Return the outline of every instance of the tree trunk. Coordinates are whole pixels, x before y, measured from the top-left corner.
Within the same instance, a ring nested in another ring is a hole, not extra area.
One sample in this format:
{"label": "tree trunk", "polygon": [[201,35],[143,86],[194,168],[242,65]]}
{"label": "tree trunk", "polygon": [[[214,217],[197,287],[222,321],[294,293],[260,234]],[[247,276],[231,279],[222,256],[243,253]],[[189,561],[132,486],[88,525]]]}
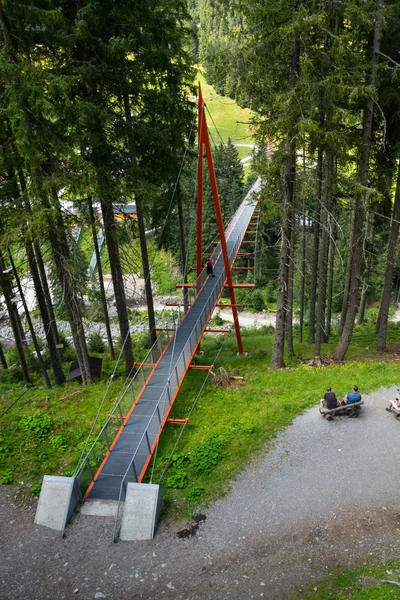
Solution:
{"label": "tree trunk", "polygon": [[12,328],[21,367],[24,380],[27,382],[31,383],[23,346],[20,333],[20,329],[15,314],[15,308],[11,300],[13,296],[11,282],[10,284],[9,273],[5,274],[5,265],[2,253],[0,251],[0,285],[4,297]]}
{"label": "tree trunk", "polygon": [[[350,252],[351,262],[349,295],[346,316],[341,337],[332,356],[334,360],[340,361],[344,359],[351,340],[357,308],[362,254],[361,235],[361,228],[363,223],[365,211],[365,191],[368,185],[370,152],[374,105],[374,99],[371,94],[367,100],[363,115],[363,137],[359,163],[359,176],[358,181],[359,187],[356,191],[356,196],[352,219],[351,237],[352,245]],[[369,84],[374,87],[379,57],[381,36],[383,0],[377,0],[376,9],[376,16],[372,50],[371,71]]]}
{"label": "tree trunk", "polygon": [[273,350],[271,358],[271,366],[279,368],[285,367],[284,358],[285,323],[286,317],[286,297],[288,278],[289,232],[289,222],[290,208],[286,198],[284,202],[281,236],[281,244],[279,266],[279,273],[276,316],[274,341]]}
{"label": "tree trunk", "polygon": [[90,384],[92,380],[85,337],[77,288],[76,283],[76,273],[71,260],[65,230],[64,224],[57,196],[53,190],[53,221],[48,223],[49,227],[49,237],[52,249],[54,261],[56,267],[61,289],[62,298],[68,313],[68,317],[81,376],[82,383],[86,385]]}
{"label": "tree trunk", "polygon": [[10,249],[8,252],[10,261],[13,271],[14,275],[24,308],[25,314],[28,324],[32,339],[38,359],[42,372],[47,388],[51,388],[51,384],[44,364],[34,328],[28,307],[26,303],[25,297],[20,281],[19,276],[14,263]]}
{"label": "tree trunk", "polygon": [[[299,343],[302,343],[303,339],[304,318],[305,302],[305,292],[306,270],[306,221],[305,200],[304,191],[303,193],[302,216],[302,228],[303,232],[302,236],[301,253],[301,277],[300,300],[299,330]],[[304,185],[306,173],[306,166],[305,149],[303,146],[303,185]],[[298,221],[301,222],[301,217]]]}
{"label": "tree trunk", "polygon": [[377,351],[386,351],[386,346],[387,330],[390,302],[392,293],[393,277],[393,271],[396,253],[396,246],[398,237],[400,213],[400,159],[398,165],[396,189],[392,218],[391,228],[388,246],[385,277],[383,286],[378,319],[378,328]]}
{"label": "tree trunk", "polygon": [[290,192],[292,197],[292,206],[290,218],[290,240],[288,256],[289,261],[288,268],[288,289],[287,296],[286,319],[287,358],[291,359],[294,355],[293,326],[293,297],[294,275],[294,263],[295,241],[295,231],[294,220],[295,216],[294,199],[294,194],[296,171],[296,156],[294,152],[292,157],[291,166],[291,188]]}
{"label": "tree trunk", "polygon": [[316,171],[316,203],[314,216],[313,231],[314,235],[313,242],[313,257],[310,288],[309,311],[308,343],[312,345],[315,341],[315,311],[317,294],[318,280],[318,265],[319,251],[320,231],[321,209],[322,176],[323,160],[323,151],[321,146],[318,150],[317,166]]}
{"label": "tree trunk", "polygon": [[272,367],[281,368],[285,367],[284,358],[285,326],[287,319],[287,302],[289,267],[290,245],[290,235],[292,212],[292,196],[290,192],[291,188],[290,181],[292,173],[292,164],[291,160],[293,143],[292,136],[288,136],[287,145],[289,149],[285,167],[284,190],[283,194],[284,198],[282,222],[281,235],[281,244],[279,266],[278,291],[274,341],[273,350],[270,363]]}
{"label": "tree trunk", "polygon": [[8,365],[7,362],[1,342],[0,343],[0,363],[3,369],[8,369]]}
{"label": "tree trunk", "polygon": [[[58,360],[51,359],[56,382],[59,386],[65,382],[65,377],[62,370],[61,365],[63,361],[63,350],[61,347],[60,338],[52,302],[44,263],[40,245],[36,240],[32,240],[29,234],[29,240],[24,244],[30,246],[30,252],[32,252],[33,260],[35,264],[36,278],[35,288],[37,295],[40,287],[40,296],[43,297],[43,302],[39,306],[46,333],[46,338],[49,345],[49,337],[52,336],[53,340],[49,349],[51,357],[54,349],[58,356]],[[27,188],[24,174],[22,169],[18,166],[18,177],[25,202],[24,208],[30,213],[31,207],[28,197]],[[20,204],[19,193],[15,198]],[[33,274],[31,265],[31,274]]]}
{"label": "tree trunk", "polygon": [[[357,319],[357,324],[361,324],[364,322],[365,314],[366,303],[369,286],[368,282],[369,282],[370,273],[371,269],[371,255],[366,248],[365,253],[366,253],[364,274],[362,283],[361,296]],[[373,232],[372,234],[372,243],[373,241]]]}
{"label": "tree trunk", "polygon": [[[343,294],[342,307],[340,318],[338,326],[338,334],[341,335],[343,331],[344,324],[346,319],[349,297],[351,279],[352,253],[350,249],[349,252],[346,269],[346,274],[344,290]],[[349,248],[353,247],[353,239],[352,237],[353,233],[351,230],[350,235],[350,241]]]}
{"label": "tree trunk", "polygon": [[[181,268],[183,276],[183,283],[187,283],[187,260],[186,253],[185,232],[183,212],[182,196],[179,184],[178,183],[177,192],[178,221],[179,231],[179,237],[181,260]],[[186,314],[189,308],[188,301],[188,295],[186,289],[182,288],[183,299],[184,305],[184,313]]]}
{"label": "tree trunk", "polygon": [[[34,243],[26,223],[21,227],[24,234],[24,243],[30,270],[40,311],[54,376],[56,385],[62,385],[65,381],[65,376],[61,365],[62,359],[62,355],[57,347],[59,341],[58,331],[53,310],[49,314],[49,304],[51,307],[51,301],[46,302],[45,291],[45,286],[48,288],[46,274],[39,244],[36,244],[38,248],[36,256],[34,250]],[[21,199],[16,179],[12,176],[14,183],[14,198],[21,211],[24,209],[31,214],[31,207],[28,198],[24,174],[21,169],[18,169],[18,176],[24,199],[24,205],[21,204]],[[39,256],[43,271],[43,280],[40,276],[38,266],[37,256]],[[46,282],[44,287],[43,281]]]}
{"label": "tree trunk", "polygon": [[[134,360],[128,315],[127,310],[125,292],[116,231],[112,203],[101,199],[101,206],[103,218],[105,238],[108,252],[118,317],[121,339],[124,350],[126,377],[130,376],[135,372]],[[103,187],[100,182],[99,188]]]}
{"label": "tree trunk", "polygon": [[328,256],[329,245],[328,238],[328,217],[330,210],[331,184],[332,180],[332,155],[327,152],[325,163],[326,164],[323,191],[323,205],[321,223],[321,237],[320,250],[319,273],[317,308],[317,329],[316,334],[315,357],[320,361],[322,343],[326,340],[325,317],[327,286]]}
{"label": "tree trunk", "polygon": [[91,227],[93,240],[97,263],[101,298],[103,313],[106,329],[109,350],[111,359],[114,360],[114,350],[110,326],[110,323],[107,306],[107,301],[105,291],[101,259],[97,238],[96,225],[93,210],[92,199],[88,197],[88,204]]}
{"label": "tree trunk", "polygon": [[328,267],[328,273],[329,271],[328,280],[327,300],[326,323],[325,328],[327,337],[326,341],[328,341],[331,334],[332,309],[333,293],[334,269],[335,247],[335,221],[333,215],[330,215],[329,220],[329,244]]}
{"label": "tree trunk", "polygon": [[27,347],[28,343],[26,339],[26,334],[19,312],[18,307],[16,302],[12,302],[12,305],[14,313],[15,319],[19,332],[21,342],[23,346]]}
{"label": "tree trunk", "polygon": [[303,339],[304,320],[305,298],[305,291],[306,269],[306,237],[305,214],[305,206],[303,201],[303,231],[302,235],[301,256],[301,277],[300,300],[299,329],[299,342],[302,343]]}
{"label": "tree trunk", "polygon": [[[286,140],[286,153],[283,180],[283,209],[281,235],[281,245],[279,267],[277,305],[274,342],[270,366],[281,368],[285,367],[284,358],[285,328],[287,321],[289,270],[290,250],[290,241],[294,195],[294,179],[296,171],[296,144],[295,140],[294,127],[289,127],[288,134]],[[299,75],[300,43],[296,38],[291,56],[290,81],[292,88],[295,88],[296,82]],[[294,126],[295,116],[293,113],[292,119]]]}
{"label": "tree trunk", "polygon": [[37,265],[32,240],[28,234],[25,241],[25,247],[28,259],[28,261],[38,303],[50,356],[51,362],[56,384],[61,386],[65,381],[65,377],[59,358],[59,356],[51,327],[48,311],[48,307],[46,302],[43,288]]}
{"label": "tree trunk", "polygon": [[[147,304],[149,329],[152,345],[156,342],[157,338],[155,317],[152,291],[151,284],[150,271],[145,230],[144,212],[142,202],[141,191],[138,184],[134,181],[135,198],[138,220],[139,235],[144,279],[145,283],[146,298]],[[138,166],[138,161],[136,151],[134,133],[131,112],[129,94],[125,88],[123,94],[125,119],[127,124],[127,134],[131,161],[133,169],[131,170],[136,170]]]}

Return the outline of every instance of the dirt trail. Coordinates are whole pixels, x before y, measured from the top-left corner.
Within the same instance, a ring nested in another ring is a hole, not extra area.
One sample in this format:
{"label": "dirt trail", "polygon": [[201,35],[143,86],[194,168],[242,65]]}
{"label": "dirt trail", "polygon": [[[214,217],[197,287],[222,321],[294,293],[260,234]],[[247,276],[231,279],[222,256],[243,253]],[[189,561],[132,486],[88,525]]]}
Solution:
{"label": "dirt trail", "polygon": [[0,540],[3,558],[0,563],[0,596],[1,600],[88,599],[172,599],[207,600],[264,598],[282,600],[310,585],[317,587],[319,578],[335,570],[374,561],[398,558],[400,550],[400,507],[394,450],[397,446],[400,423],[384,409],[388,399],[394,397],[397,388],[384,388],[364,398],[365,403],[358,420],[342,416],[329,423],[319,415],[317,406],[305,412],[278,438],[273,449],[258,459],[233,483],[231,492],[209,509],[194,535],[182,539],[176,534],[191,523],[161,523],[155,539],[145,542],[112,542],[113,519],[76,514],[63,539],[56,532],[33,524],[35,506],[23,508],[16,506],[10,488],[0,487]]}

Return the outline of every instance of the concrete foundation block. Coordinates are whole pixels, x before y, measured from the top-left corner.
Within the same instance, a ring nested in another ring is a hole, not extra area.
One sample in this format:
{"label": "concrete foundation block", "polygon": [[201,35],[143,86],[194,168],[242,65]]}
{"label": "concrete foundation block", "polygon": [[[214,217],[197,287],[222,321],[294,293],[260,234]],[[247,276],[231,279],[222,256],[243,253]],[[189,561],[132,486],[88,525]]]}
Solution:
{"label": "concrete foundation block", "polygon": [[153,538],[161,511],[163,503],[162,496],[162,487],[158,485],[150,484],[128,483],[121,526],[120,539],[127,541],[147,540]]}
{"label": "concrete foundation block", "polygon": [[49,476],[45,475],[43,481],[37,509],[35,517],[35,523],[45,526],[58,531],[64,531],[67,523],[71,517],[77,504],[82,499],[79,484],[77,479],[73,477]]}

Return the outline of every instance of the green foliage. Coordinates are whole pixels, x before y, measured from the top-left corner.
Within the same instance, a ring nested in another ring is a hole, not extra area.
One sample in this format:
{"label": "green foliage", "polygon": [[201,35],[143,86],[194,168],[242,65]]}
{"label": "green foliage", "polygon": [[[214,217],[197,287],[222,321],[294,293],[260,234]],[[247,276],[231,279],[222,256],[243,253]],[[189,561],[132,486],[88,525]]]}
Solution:
{"label": "green foliage", "polygon": [[4,439],[0,437],[0,455],[8,454],[10,453],[12,448],[11,447]]}
{"label": "green foliage", "polygon": [[153,264],[152,271],[152,279],[156,286],[157,293],[163,295],[169,294],[176,291],[176,284],[182,281],[179,271],[172,267],[171,260],[173,258],[163,251],[157,251]]}
{"label": "green foliage", "polygon": [[205,492],[205,488],[201,486],[193,486],[188,490],[187,494],[187,498],[190,500],[194,501],[198,500],[203,496]]}
{"label": "green foliage", "polygon": [[273,281],[269,281],[267,285],[265,291],[266,299],[267,303],[277,302],[276,301],[276,297],[277,299],[276,292],[276,286]]}
{"label": "green foliage", "polygon": [[51,445],[54,449],[61,451],[59,452],[64,452],[67,450],[68,446],[68,442],[64,435],[60,434],[58,434],[50,437],[50,441]]}
{"label": "green foliage", "polygon": [[32,436],[38,441],[40,441],[47,437],[50,433],[52,429],[52,421],[49,415],[45,413],[37,413],[32,415],[24,415],[20,420],[18,424],[20,428],[23,432]]}
{"label": "green foliage", "polygon": [[106,345],[103,339],[99,333],[93,333],[90,337],[87,344],[89,352],[93,352],[97,353],[102,354],[106,351]]}
{"label": "green foliage", "polygon": [[0,482],[5,485],[7,484],[11,484],[13,481],[13,474],[11,470],[1,470],[0,473]]}
{"label": "green foliage", "polygon": [[256,434],[259,428],[254,424],[246,423],[241,426],[241,431],[245,434]]}
{"label": "green foliage", "polygon": [[169,488],[178,489],[182,489],[186,487],[188,483],[188,476],[185,472],[181,471],[177,471],[176,473],[167,478],[166,482],[166,486]]}
{"label": "green foliage", "polygon": [[211,436],[210,438],[196,448],[191,453],[190,460],[194,470],[198,473],[210,473],[217,464],[221,461],[223,456],[222,451],[223,445],[221,441]]}
{"label": "green foliage", "polygon": [[40,495],[41,490],[42,486],[42,482],[34,484],[31,488],[31,495],[35,497],[39,497]]}
{"label": "green foliage", "polygon": [[68,338],[67,337],[63,331],[62,330],[59,334],[60,341],[63,345],[63,356],[64,362],[72,362],[76,357],[74,345],[72,344],[70,339]]}
{"label": "green foliage", "polygon": [[251,307],[255,310],[255,311],[260,312],[265,309],[265,302],[264,297],[261,291],[259,290],[255,290],[252,294],[250,300]]}
{"label": "green foliage", "polygon": [[178,453],[179,454],[174,454],[171,459],[171,463],[175,468],[179,469],[186,466],[190,463],[190,456],[186,454]]}
{"label": "green foliage", "polygon": [[213,317],[213,322],[214,322],[216,326],[222,326],[224,322],[219,312],[217,312]]}

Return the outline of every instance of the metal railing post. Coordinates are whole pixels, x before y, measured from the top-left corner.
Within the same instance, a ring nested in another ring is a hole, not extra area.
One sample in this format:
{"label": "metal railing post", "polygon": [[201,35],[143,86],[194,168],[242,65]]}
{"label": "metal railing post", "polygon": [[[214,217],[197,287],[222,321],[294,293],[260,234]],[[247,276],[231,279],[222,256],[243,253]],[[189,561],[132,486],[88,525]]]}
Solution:
{"label": "metal railing post", "polygon": [[120,416],[121,423],[122,425],[124,424],[124,420],[122,411],[121,407],[121,403],[118,403],[118,409]]}
{"label": "metal railing post", "polygon": [[151,452],[151,448],[148,435],[148,431],[146,431],[146,439],[148,447],[148,451],[150,455]]}

